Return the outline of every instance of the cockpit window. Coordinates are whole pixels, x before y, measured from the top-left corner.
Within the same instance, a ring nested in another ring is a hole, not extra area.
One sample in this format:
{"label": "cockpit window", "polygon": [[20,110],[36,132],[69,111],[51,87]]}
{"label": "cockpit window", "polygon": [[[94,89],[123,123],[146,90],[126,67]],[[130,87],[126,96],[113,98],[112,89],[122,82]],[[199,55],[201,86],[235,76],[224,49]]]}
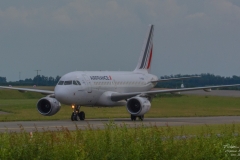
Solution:
{"label": "cockpit window", "polygon": [[81,83],[77,80],[75,81],[73,81],[73,85],[81,85]]}
{"label": "cockpit window", "polygon": [[58,85],[63,85],[64,81],[59,81]]}
{"label": "cockpit window", "polygon": [[71,84],[76,85],[81,85],[81,83],[77,80],[72,80],[74,81],[70,80],[68,81],[60,81],[59,80],[58,85],[73,85]]}
{"label": "cockpit window", "polygon": [[73,81],[73,85],[78,85],[76,81]]}
{"label": "cockpit window", "polygon": [[75,81],[80,85],[82,84],[78,81]]}
{"label": "cockpit window", "polygon": [[64,85],[72,85],[72,81],[66,81],[65,80]]}

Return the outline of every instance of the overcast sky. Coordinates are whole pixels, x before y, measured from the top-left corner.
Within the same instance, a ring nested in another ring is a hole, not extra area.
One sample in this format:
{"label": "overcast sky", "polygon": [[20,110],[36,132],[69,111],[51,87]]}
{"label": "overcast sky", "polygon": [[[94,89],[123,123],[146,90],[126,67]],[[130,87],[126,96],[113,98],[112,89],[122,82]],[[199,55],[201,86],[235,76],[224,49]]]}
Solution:
{"label": "overcast sky", "polygon": [[240,0],[234,0],[146,0],[103,0],[99,1],[93,0],[43,0],[39,1],[25,0],[13,0],[9,1],[0,1],[0,76],[7,78],[7,81],[14,81],[19,80],[19,72],[21,72],[21,79],[32,78],[37,75],[35,70],[40,69],[39,74],[47,76],[61,76],[68,72],[76,70],[86,71],[103,70],[113,70],[130,71],[135,68],[141,50],[148,26],[150,23],[155,25],[154,36],[154,49],[152,63],[152,73],[158,76],[177,74],[191,74],[212,73],[216,75],[227,76],[235,75],[240,76]]}

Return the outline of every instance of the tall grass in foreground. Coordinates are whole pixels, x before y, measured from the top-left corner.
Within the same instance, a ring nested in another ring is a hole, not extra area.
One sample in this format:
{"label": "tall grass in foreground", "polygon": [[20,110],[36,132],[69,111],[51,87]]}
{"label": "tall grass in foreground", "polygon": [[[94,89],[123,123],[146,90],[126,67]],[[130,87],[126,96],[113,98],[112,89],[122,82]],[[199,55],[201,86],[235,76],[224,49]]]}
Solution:
{"label": "tall grass in foreground", "polygon": [[239,134],[240,128],[237,128],[234,124],[230,126],[223,126],[219,134],[213,133],[210,127],[206,126],[202,127],[202,131],[196,135],[186,135],[183,127],[177,129],[169,127],[161,127],[151,126],[153,127],[137,126],[134,128],[130,128],[126,125],[118,126],[115,123],[111,122],[106,125],[104,130],[88,128],[85,130],[76,129],[78,130],[71,132],[67,129],[63,127],[59,132],[49,131],[47,130],[43,132],[35,131],[32,137],[22,128],[20,133],[0,133],[0,159],[65,159],[136,159],[177,159],[175,160],[184,159],[234,159],[239,159],[240,157],[236,155],[239,154],[240,140]]}

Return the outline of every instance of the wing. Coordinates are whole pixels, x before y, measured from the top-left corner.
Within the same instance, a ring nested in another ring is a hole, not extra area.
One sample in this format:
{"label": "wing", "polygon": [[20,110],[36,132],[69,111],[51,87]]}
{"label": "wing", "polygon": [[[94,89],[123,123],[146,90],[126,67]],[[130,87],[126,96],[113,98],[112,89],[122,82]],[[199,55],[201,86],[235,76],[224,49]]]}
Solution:
{"label": "wing", "polygon": [[48,95],[53,94],[54,94],[54,91],[44,90],[35,89],[23,88],[10,87],[0,86],[0,88],[5,89],[17,90],[21,92],[25,92],[29,91],[32,92],[36,92]]}
{"label": "wing", "polygon": [[152,83],[157,82],[161,82],[175,80],[179,80],[186,79],[195,78],[199,78],[202,76],[192,76],[188,77],[184,77],[174,78],[164,79],[160,79],[155,81],[151,81]]}
{"label": "wing", "polygon": [[138,95],[154,95],[160,93],[174,93],[186,91],[199,90],[203,90],[208,92],[212,90],[210,89],[217,88],[222,88],[227,87],[240,86],[240,84],[234,84],[232,85],[225,85],[213,86],[201,87],[189,88],[173,89],[158,90],[150,91],[140,92],[124,93],[113,93],[111,96],[111,100],[113,101],[117,101],[130,98]]}

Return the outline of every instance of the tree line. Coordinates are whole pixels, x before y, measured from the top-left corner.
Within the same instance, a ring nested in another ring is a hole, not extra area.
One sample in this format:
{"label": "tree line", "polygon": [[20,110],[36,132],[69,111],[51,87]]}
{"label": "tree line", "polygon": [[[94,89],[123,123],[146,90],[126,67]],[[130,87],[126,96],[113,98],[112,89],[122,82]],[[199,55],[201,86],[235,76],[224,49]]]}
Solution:
{"label": "tree line", "polygon": [[50,76],[50,77],[45,76],[41,75],[37,75],[39,76],[35,76],[32,80],[32,78],[26,78],[25,80],[21,80],[13,82],[7,82],[7,81],[6,77],[0,77],[0,85],[6,85],[23,86],[30,86],[34,85],[41,86],[55,86],[58,82],[61,77],[60,76],[56,76],[55,78]]}
{"label": "tree line", "polygon": [[0,77],[0,83],[6,83],[7,81],[6,82],[6,77]]}
{"label": "tree line", "polygon": [[[206,73],[208,74],[202,74],[198,76],[202,76],[199,78],[195,78],[180,80],[174,80],[162,82],[159,82],[156,86],[156,87],[161,88],[180,88],[182,84],[187,88],[190,87],[206,86],[217,85],[239,84],[240,84],[240,76],[235,75],[231,77],[225,77],[217,75]],[[0,77],[0,85],[5,85],[24,86],[34,85],[43,86],[55,86],[58,82],[61,77],[59,76],[53,77],[49,77],[41,75],[42,76],[38,75],[39,76],[35,76],[32,80],[31,78],[27,78],[24,80],[17,81],[13,82],[7,82],[7,81],[6,77]],[[178,75],[173,75],[167,76],[167,75],[159,77],[162,79],[176,78],[181,77],[196,76],[198,75],[186,75],[176,74]],[[234,89],[238,88],[240,87],[234,87],[236,88]]]}
{"label": "tree line", "polygon": [[[240,76],[233,75],[232,77],[225,77],[217,75],[206,73],[205,74],[197,75],[182,75],[180,74],[168,76],[163,76],[159,77],[162,79],[175,78],[181,77],[196,76],[201,76],[198,78],[193,78],[181,80],[176,80],[161,82],[158,83],[156,87],[161,88],[180,88],[182,84],[183,84],[185,88],[194,87],[204,86],[223,85],[236,84],[240,84]],[[227,89],[239,89],[239,87],[231,87]]]}

